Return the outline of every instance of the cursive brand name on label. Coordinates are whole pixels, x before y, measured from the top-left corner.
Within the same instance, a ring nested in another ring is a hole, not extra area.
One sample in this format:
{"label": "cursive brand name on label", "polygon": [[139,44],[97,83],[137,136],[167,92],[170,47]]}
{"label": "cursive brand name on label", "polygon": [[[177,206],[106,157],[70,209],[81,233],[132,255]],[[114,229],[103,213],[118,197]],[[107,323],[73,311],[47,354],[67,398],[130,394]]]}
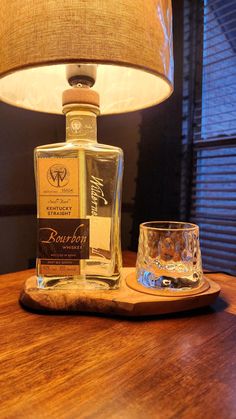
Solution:
{"label": "cursive brand name on label", "polygon": [[80,234],[80,229],[84,227],[84,224],[80,224],[74,231],[72,235],[60,235],[57,230],[48,227],[46,228],[40,228],[40,232],[41,231],[43,230],[48,232],[48,236],[45,240],[41,240],[41,243],[47,244],[56,243],[66,243],[73,244],[77,243],[82,244],[86,243],[88,237],[84,234]]}
{"label": "cursive brand name on label", "polygon": [[92,175],[90,180],[91,188],[91,215],[96,216],[98,215],[98,206],[99,200],[102,200],[105,205],[109,204],[107,203],[109,202],[105,199],[103,189],[104,185],[103,183],[103,179],[99,178],[96,177]]}

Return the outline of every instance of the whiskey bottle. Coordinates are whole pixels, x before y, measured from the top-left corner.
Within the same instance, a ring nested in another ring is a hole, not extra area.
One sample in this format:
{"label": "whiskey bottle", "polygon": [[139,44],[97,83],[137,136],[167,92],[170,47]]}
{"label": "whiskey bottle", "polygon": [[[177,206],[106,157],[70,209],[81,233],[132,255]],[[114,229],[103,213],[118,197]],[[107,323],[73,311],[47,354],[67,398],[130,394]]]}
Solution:
{"label": "whiskey bottle", "polygon": [[73,87],[63,92],[63,112],[66,116],[66,142],[42,146],[35,148],[35,170],[37,201],[38,235],[37,246],[37,259],[36,264],[38,287],[42,288],[63,289],[115,289],[119,287],[120,275],[122,260],[121,256],[120,233],[121,193],[123,167],[123,154],[120,148],[97,143],[97,131],[96,118],[99,113],[99,97],[97,92],[86,86],[82,85],[78,87]]}

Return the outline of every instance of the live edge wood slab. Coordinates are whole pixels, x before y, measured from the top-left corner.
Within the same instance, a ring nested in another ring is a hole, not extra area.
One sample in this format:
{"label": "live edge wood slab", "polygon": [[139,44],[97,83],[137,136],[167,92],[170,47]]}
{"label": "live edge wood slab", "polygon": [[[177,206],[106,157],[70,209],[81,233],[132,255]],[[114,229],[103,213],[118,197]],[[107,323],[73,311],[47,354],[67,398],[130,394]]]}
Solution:
{"label": "live edge wood slab", "polygon": [[80,290],[76,291],[60,290],[46,290],[37,288],[37,282],[35,276],[28,278],[21,293],[20,298],[22,305],[30,309],[41,311],[83,312],[99,313],[111,315],[116,315],[129,317],[148,316],[190,310],[213,304],[220,291],[220,286],[212,281],[205,279],[202,287],[198,290],[191,291],[190,295],[180,295],[176,293],[170,296],[157,295],[155,291],[145,288],[137,283],[135,276],[135,268],[122,268],[121,288],[117,290],[101,291],[86,291]]}

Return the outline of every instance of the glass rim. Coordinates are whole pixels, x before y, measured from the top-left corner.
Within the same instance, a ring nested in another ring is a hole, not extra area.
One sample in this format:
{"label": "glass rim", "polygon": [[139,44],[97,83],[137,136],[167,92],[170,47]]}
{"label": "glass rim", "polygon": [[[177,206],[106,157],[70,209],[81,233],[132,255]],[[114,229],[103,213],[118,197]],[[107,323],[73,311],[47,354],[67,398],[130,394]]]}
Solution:
{"label": "glass rim", "polygon": [[[188,231],[199,230],[199,226],[196,224],[188,222],[178,221],[157,221],[153,220],[155,221],[150,221],[144,222],[140,224],[140,228],[153,230],[156,231]],[[149,225],[152,224],[176,224],[184,226],[182,227],[177,227],[179,228],[171,227],[156,227]],[[187,224],[187,228],[186,226]]]}

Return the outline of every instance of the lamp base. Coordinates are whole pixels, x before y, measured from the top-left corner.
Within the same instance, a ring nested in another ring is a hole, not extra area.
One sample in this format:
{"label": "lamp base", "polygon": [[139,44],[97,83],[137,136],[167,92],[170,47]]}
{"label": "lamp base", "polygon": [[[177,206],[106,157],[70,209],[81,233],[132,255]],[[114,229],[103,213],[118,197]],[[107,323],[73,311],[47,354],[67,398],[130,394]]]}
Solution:
{"label": "lamp base", "polygon": [[200,289],[196,290],[196,294],[187,295],[165,296],[155,295],[147,293],[145,289],[137,289],[136,285],[140,287],[136,280],[134,268],[122,268],[121,288],[117,290],[99,291],[89,291],[47,290],[37,288],[36,276],[32,276],[26,280],[25,284],[20,296],[20,301],[23,306],[31,310],[49,312],[81,312],[100,313],[108,315],[116,315],[130,317],[146,316],[164,314],[190,310],[213,304],[220,291],[220,286],[211,280],[204,278],[204,286]]}

